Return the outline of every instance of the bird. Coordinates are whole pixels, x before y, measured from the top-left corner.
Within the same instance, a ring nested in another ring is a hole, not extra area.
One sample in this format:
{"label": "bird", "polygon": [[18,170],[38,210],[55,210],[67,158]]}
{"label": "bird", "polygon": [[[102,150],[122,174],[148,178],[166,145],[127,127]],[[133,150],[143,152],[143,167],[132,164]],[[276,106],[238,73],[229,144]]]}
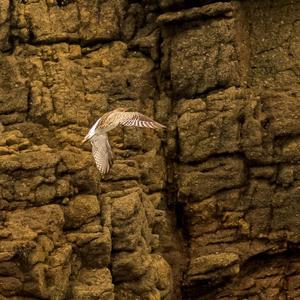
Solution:
{"label": "bird", "polygon": [[92,144],[92,152],[97,168],[100,172],[102,176],[108,173],[113,163],[113,154],[108,138],[107,132],[115,128],[120,125],[122,126],[137,127],[143,127],[155,129],[161,129],[167,127],[142,114],[138,112],[133,112],[129,111],[129,108],[124,108],[120,107],[122,108],[117,108],[102,115],[93,125],[81,143],[83,144],[88,141]]}

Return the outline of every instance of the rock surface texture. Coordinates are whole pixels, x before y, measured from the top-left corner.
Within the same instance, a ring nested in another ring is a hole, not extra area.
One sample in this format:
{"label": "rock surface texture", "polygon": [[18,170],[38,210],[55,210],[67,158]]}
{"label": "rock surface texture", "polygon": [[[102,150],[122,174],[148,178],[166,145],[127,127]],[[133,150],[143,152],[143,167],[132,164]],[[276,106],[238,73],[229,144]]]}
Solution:
{"label": "rock surface texture", "polygon": [[[0,299],[22,300],[39,299],[112,300],[249,299],[300,299],[300,117],[300,1],[290,0],[197,1],[191,0],[146,0],[142,1],[110,0],[0,0]],[[91,124],[102,114],[119,106],[130,107],[154,118],[168,127],[164,132],[147,129],[119,128],[109,134],[116,160],[110,173],[102,179],[95,166],[89,144],[80,145]]]}

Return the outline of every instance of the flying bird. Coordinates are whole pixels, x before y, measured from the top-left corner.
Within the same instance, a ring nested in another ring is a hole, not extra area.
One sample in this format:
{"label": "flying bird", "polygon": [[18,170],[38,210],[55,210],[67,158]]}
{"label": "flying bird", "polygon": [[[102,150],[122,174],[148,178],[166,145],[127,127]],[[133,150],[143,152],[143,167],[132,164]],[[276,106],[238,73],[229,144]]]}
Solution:
{"label": "flying bird", "polygon": [[107,132],[115,128],[119,125],[133,127],[146,127],[154,129],[165,128],[165,126],[138,112],[129,112],[127,108],[118,108],[114,110],[106,113],[96,121],[82,141],[82,144],[86,142],[86,141],[90,141],[92,145],[92,152],[98,169],[103,176],[108,173],[112,165],[113,159],[113,155],[111,147],[109,143]]}

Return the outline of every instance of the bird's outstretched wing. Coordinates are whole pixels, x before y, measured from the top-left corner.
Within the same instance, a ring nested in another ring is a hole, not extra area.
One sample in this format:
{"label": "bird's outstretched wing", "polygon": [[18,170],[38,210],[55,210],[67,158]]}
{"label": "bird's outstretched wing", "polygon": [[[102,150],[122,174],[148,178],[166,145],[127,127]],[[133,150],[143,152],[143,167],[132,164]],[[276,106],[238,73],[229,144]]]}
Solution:
{"label": "bird's outstretched wing", "polygon": [[138,112],[116,112],[118,121],[120,125],[126,126],[141,127],[146,127],[155,129],[158,128],[165,128],[165,126],[142,114]]}
{"label": "bird's outstretched wing", "polygon": [[109,142],[108,137],[106,133],[104,133],[100,135],[94,135],[94,136],[91,140],[92,148],[92,152],[98,169],[102,175],[107,174],[112,164],[113,159],[113,155]]}

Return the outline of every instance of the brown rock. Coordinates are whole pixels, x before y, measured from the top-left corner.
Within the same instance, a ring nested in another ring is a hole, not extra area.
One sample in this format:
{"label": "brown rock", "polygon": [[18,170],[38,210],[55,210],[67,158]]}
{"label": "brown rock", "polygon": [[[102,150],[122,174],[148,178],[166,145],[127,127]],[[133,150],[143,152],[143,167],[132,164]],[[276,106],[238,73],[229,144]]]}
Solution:
{"label": "brown rock", "polygon": [[110,231],[106,226],[101,230],[94,230],[97,232],[72,233],[67,234],[67,240],[78,246],[78,252],[82,258],[82,263],[89,267],[97,266],[98,267],[106,267],[109,265],[112,248],[112,244]]}
{"label": "brown rock", "polygon": [[[204,280],[213,276],[216,276],[218,272],[216,271],[219,269],[227,269],[222,272],[224,277],[237,274],[240,271],[238,261],[239,263],[239,256],[233,253],[221,253],[219,254],[211,254],[206,256],[198,257],[191,261],[188,273],[189,280]],[[220,280],[220,274],[214,279]]]}
{"label": "brown rock", "polygon": [[1,2],[0,7],[0,26],[1,24],[0,31],[0,49],[1,51],[5,51],[9,49],[10,47],[9,41],[10,27],[9,20],[10,16],[9,5],[10,5],[9,0],[5,0]]}
{"label": "brown rock", "polygon": [[0,277],[0,293],[4,295],[5,296],[11,296],[15,295],[22,290],[22,283],[17,278],[11,277]]}
{"label": "brown rock", "polygon": [[78,195],[69,202],[67,206],[64,207],[65,225],[66,228],[77,228],[84,224],[89,222],[89,221],[100,213],[100,209],[98,200],[96,196],[90,195]]}
{"label": "brown rock", "polygon": [[[118,25],[124,4],[120,1],[114,1],[107,3],[103,3],[98,9],[94,2],[89,3],[81,2],[77,4],[71,2],[41,1],[43,2],[21,4],[20,2],[16,5],[14,15],[14,23],[17,25],[14,34],[23,40],[28,41],[32,34],[35,42],[54,43],[62,40],[71,41],[78,41],[82,40],[86,42],[90,42],[94,40],[111,40],[117,38],[119,34],[119,29]],[[39,18],[38,15],[44,15],[43,19]],[[82,12],[78,16],[78,8]]]}
{"label": "brown rock", "polygon": [[[1,84],[0,91],[2,95],[0,104],[1,102],[0,114],[8,114],[14,112],[25,112],[28,108],[27,96],[28,94],[28,89],[25,84],[25,80],[23,79],[17,66],[17,62],[16,57],[10,56],[8,57],[1,57],[0,60],[1,73],[0,74],[0,80]],[[6,92],[9,91],[9,93]]]}
{"label": "brown rock", "polygon": [[136,251],[131,253],[129,252],[122,252],[113,256],[112,259],[113,266],[112,270],[112,274],[116,282],[121,281],[129,281],[134,280],[144,275],[149,267],[151,263],[151,257],[141,251]]}
{"label": "brown rock", "polygon": [[47,233],[45,234],[54,233],[58,230],[61,230],[64,223],[64,218],[62,210],[58,205],[54,205],[42,206],[43,207],[30,208],[26,210],[17,210],[13,212],[9,212],[6,217],[7,219],[6,225],[11,234],[14,239],[34,239],[38,234]]}
{"label": "brown rock", "polygon": [[202,93],[217,86],[229,87],[230,86],[238,86],[240,83],[238,59],[238,50],[232,45],[235,38],[235,24],[234,19],[222,19],[220,20],[214,20],[210,22],[203,22],[201,26],[189,28],[184,27],[175,34],[171,39],[171,43],[170,70],[171,80],[176,97],[193,97],[198,94]]}
{"label": "brown rock", "polygon": [[201,7],[196,7],[189,9],[176,12],[169,12],[161,15],[157,18],[157,22],[163,24],[173,22],[178,22],[189,21],[194,19],[198,19],[208,17],[215,17],[221,15],[227,14],[232,11],[234,7],[233,7],[232,3],[212,3],[214,4],[205,5]]}
{"label": "brown rock", "polygon": [[101,269],[82,269],[77,279],[74,283],[72,290],[74,299],[82,300],[87,299],[87,300],[91,299],[95,299],[114,300],[114,286],[112,283],[112,278],[110,272],[106,267]]}
{"label": "brown rock", "polygon": [[179,190],[182,201],[188,197],[193,201],[202,200],[212,195],[221,190],[225,189],[234,188],[243,185],[245,179],[244,176],[244,164],[241,159],[237,158],[223,157],[225,158],[212,159],[195,167],[186,166],[181,168],[181,173],[179,184]]}

